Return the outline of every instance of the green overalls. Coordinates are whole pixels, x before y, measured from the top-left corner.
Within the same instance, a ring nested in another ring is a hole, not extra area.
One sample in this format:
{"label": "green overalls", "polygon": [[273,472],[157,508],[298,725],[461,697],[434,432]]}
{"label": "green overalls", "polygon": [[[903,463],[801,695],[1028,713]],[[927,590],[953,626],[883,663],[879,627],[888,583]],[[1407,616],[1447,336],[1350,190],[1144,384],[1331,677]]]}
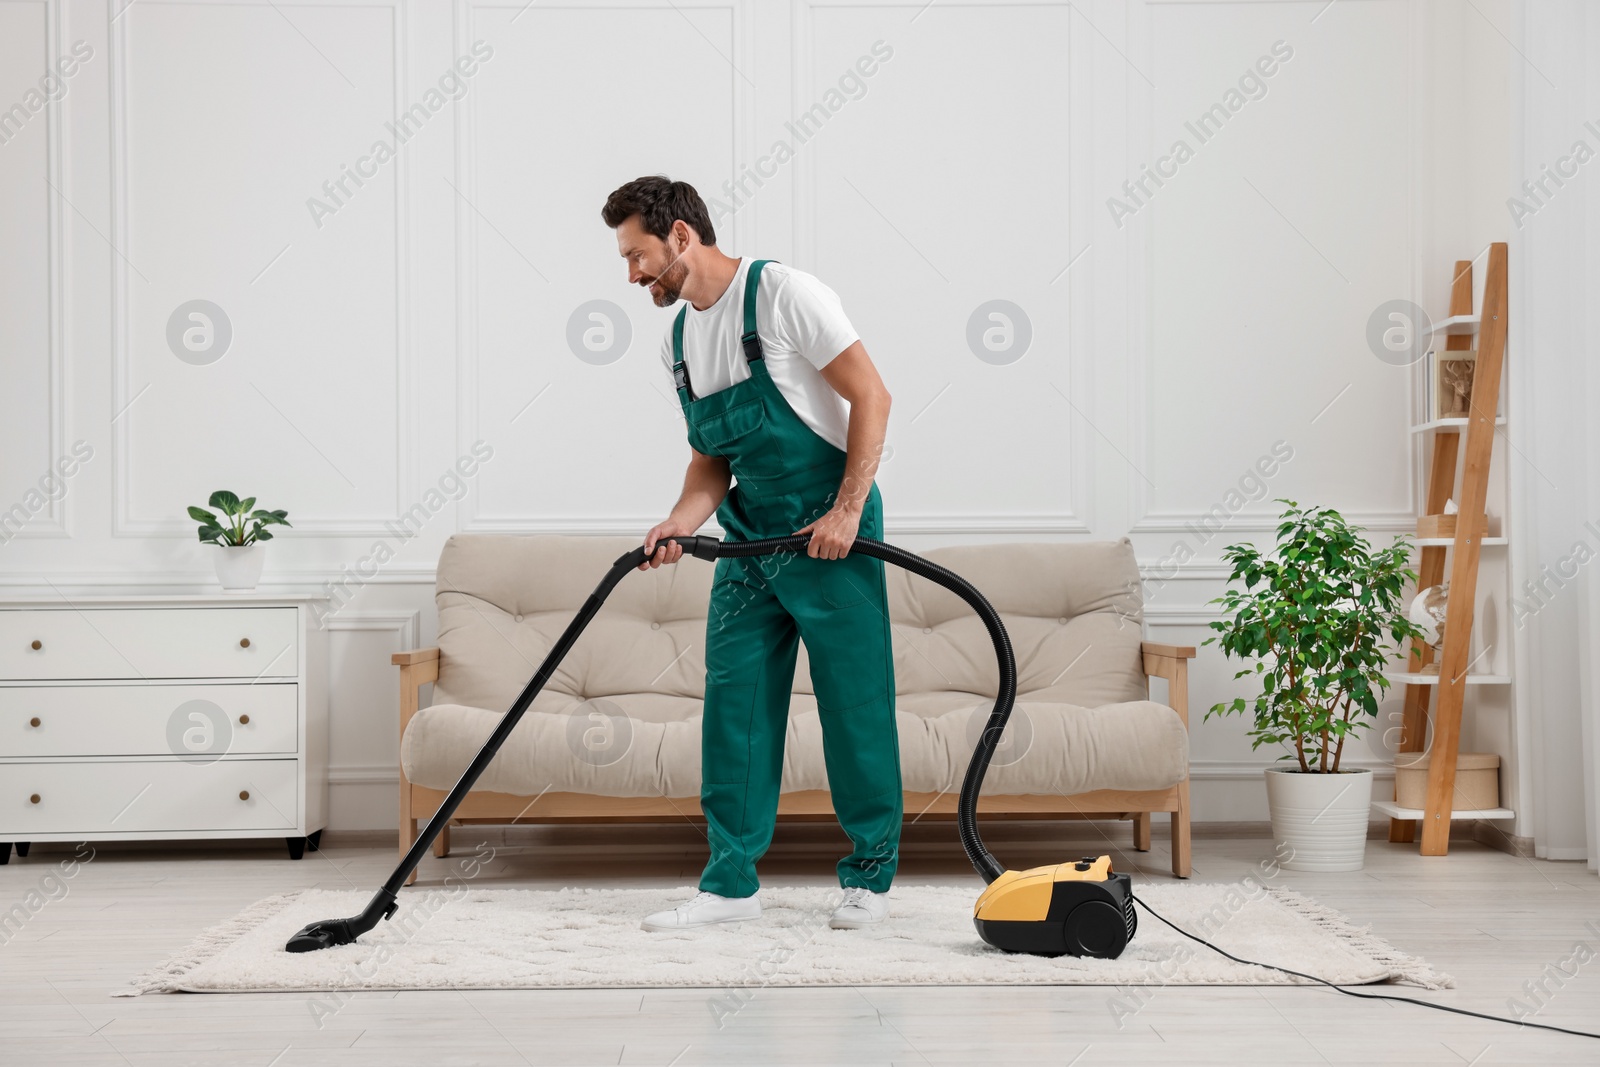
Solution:
{"label": "green overalls", "polygon": [[[791,689],[799,639],[806,643],[823,732],[825,764],[835,813],[855,847],[836,867],[842,885],[887,892],[896,868],[903,809],[890,626],[883,561],[855,552],[831,561],[793,552],[753,558],[716,560],[707,624],[701,796],[712,851],[698,888],[727,897],[749,897],[759,886],[755,866],[770,844],[776,821]],[[742,344],[751,377],[707,396],[694,398],[683,353],[684,308],[673,325],[673,374],[694,450],[728,459],[735,482],[716,512],[729,542],[791,535],[830,510],[846,471],[846,453],[814,432],[792,409],[770,377],[756,327],[757,284],[766,261],[754,261],[748,269],[743,305]],[[857,536],[882,539],[882,498],[874,482],[863,508]]]}

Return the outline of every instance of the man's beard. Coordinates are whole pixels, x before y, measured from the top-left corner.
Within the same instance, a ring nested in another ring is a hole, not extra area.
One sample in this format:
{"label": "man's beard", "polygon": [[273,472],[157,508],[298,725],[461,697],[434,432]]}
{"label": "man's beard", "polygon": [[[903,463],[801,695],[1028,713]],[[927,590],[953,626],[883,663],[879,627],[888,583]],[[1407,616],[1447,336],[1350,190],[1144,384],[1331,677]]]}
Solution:
{"label": "man's beard", "polygon": [[661,286],[661,293],[651,293],[654,303],[659,307],[669,307],[681,298],[681,290],[687,279],[687,268],[679,259],[675,259],[653,282]]}

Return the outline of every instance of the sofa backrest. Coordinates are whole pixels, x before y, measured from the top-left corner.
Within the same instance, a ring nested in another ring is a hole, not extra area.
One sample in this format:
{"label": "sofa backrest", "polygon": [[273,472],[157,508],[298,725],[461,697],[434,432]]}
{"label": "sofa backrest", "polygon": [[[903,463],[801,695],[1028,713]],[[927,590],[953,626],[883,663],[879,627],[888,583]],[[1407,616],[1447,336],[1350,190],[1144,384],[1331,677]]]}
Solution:
{"label": "sofa backrest", "polygon": [[[948,546],[919,553],[971,581],[1001,615],[1016,653],[1019,694],[1089,707],[1146,697],[1140,652],[1143,624],[1139,577],[1130,541],[1035,543]],[[613,563],[641,542],[629,536],[513,535],[460,534],[450,537],[439,558],[436,592],[441,663],[433,701],[502,710],[509,706]],[[630,694],[629,713],[664,720],[682,718],[684,698],[703,699],[706,616],[714,564],[687,557],[678,564],[625,575],[545,688],[564,703]],[[954,592],[892,565],[886,565],[898,693],[951,691],[994,696],[998,673],[987,632],[971,607]],[[811,693],[808,662],[802,645],[793,691]]]}

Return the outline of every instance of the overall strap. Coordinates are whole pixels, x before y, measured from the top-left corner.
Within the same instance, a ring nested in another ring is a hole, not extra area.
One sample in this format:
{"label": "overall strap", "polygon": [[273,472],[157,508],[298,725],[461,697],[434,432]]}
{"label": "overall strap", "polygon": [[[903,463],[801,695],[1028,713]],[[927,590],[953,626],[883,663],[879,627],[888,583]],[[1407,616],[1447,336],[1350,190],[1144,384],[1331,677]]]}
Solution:
{"label": "overall strap", "polygon": [[743,332],[741,336],[741,342],[748,363],[764,359],[764,353],[757,329],[757,296],[759,279],[763,269],[771,260],[757,260],[752,262],[747,274],[743,305]]}
{"label": "overall strap", "polygon": [[687,394],[687,399],[693,399],[693,394],[689,382],[688,370],[683,351],[683,335],[687,310],[686,306],[681,309],[675,320],[673,328],[673,363],[672,370],[675,387]]}
{"label": "overall strap", "polygon": [[[757,260],[752,262],[747,273],[743,304],[743,328],[741,342],[747,361],[752,363],[764,359],[764,353],[757,329],[757,315],[756,308],[759,279],[763,269],[771,260]],[[683,350],[683,336],[688,305],[680,309],[673,326],[673,362],[672,371],[676,388],[683,391],[688,400],[695,399]]]}

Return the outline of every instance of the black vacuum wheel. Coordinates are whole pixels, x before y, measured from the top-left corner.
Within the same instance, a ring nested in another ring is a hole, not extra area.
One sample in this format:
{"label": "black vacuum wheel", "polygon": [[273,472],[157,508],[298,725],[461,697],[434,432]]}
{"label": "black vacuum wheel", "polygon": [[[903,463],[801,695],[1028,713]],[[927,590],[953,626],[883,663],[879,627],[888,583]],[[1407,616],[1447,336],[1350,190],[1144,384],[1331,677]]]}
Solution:
{"label": "black vacuum wheel", "polygon": [[1073,954],[1087,957],[1111,959],[1119,956],[1128,943],[1129,933],[1123,912],[1108,902],[1095,900],[1082,903],[1072,910],[1065,923],[1065,933],[1068,950]]}

